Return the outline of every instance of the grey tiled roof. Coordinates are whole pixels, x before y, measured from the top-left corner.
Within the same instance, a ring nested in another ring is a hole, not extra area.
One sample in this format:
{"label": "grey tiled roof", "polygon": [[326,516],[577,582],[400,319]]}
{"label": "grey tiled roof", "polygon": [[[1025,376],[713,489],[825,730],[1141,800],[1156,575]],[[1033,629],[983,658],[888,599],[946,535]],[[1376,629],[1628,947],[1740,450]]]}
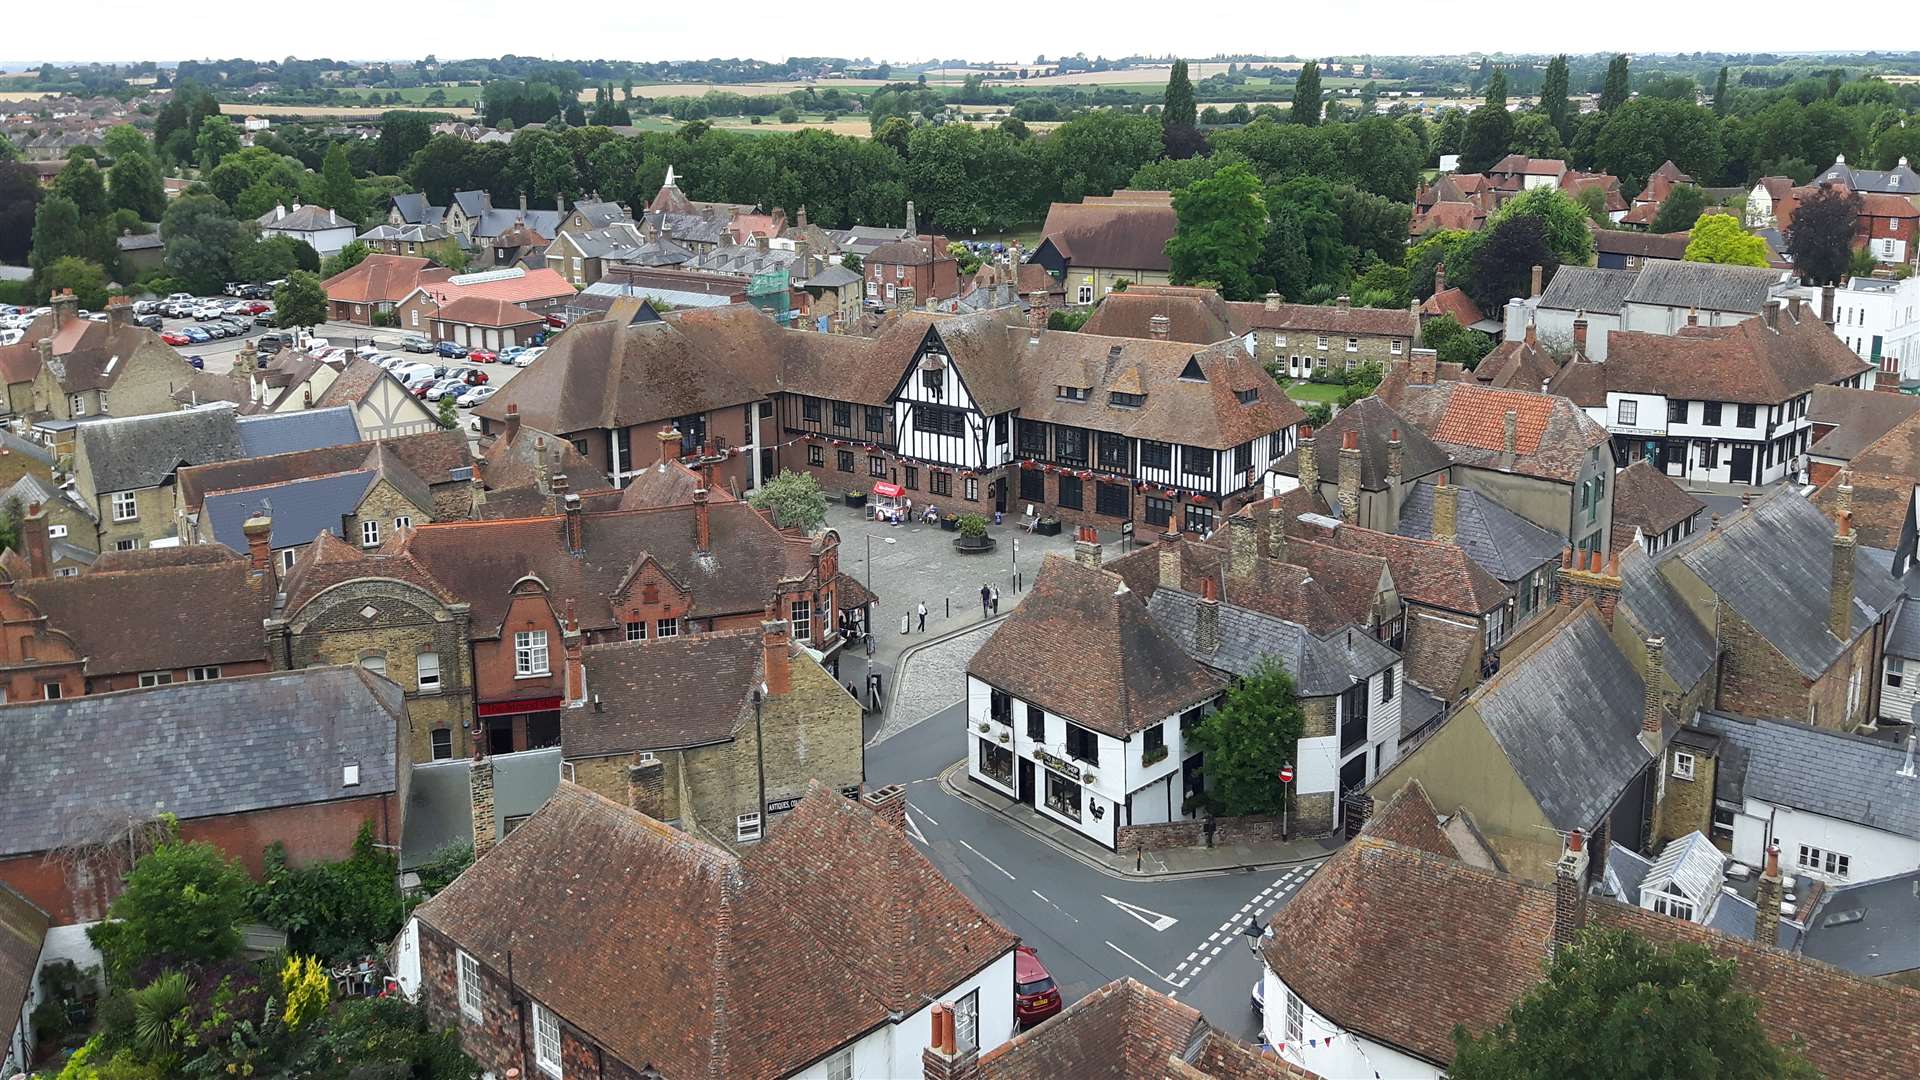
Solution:
{"label": "grey tiled roof", "polygon": [[529,229],[545,237],[555,236],[564,218],[558,210],[520,210],[516,207],[512,209],[487,209],[479,218],[474,227],[474,236],[478,239],[492,238],[500,235],[518,224],[523,224]]}
{"label": "grey tiled roof", "polygon": [[55,455],[43,444],[16,435],[9,431],[0,430],[0,449],[4,449],[7,453],[23,454],[44,465],[51,466],[55,463]]}
{"label": "grey tiled roof", "polygon": [[257,511],[267,510],[272,522],[271,545],[275,550],[310,543],[323,531],[343,538],[342,516],[352,514],[378,476],[376,470],[368,469],[299,479],[276,485],[222,491],[208,495],[202,511],[216,541],[244,554],[248,549],[242,524]]}
{"label": "grey tiled roof", "polygon": [[1642,884],[1652,866],[1652,860],[1630,849],[1625,843],[1609,844],[1607,851],[1607,866],[1605,872],[1605,882],[1609,890],[1623,902],[1637,905]]}
{"label": "grey tiled roof", "polygon": [[1904,602],[1889,631],[1884,650],[1888,656],[1909,660],[1920,660],[1920,603],[1910,599]]}
{"label": "grey tiled roof", "polygon": [[1197,661],[1216,670],[1243,677],[1253,674],[1269,656],[1278,661],[1293,679],[1299,696],[1322,697],[1343,693],[1355,683],[1391,666],[1400,659],[1393,650],[1357,628],[1322,639],[1297,624],[1224,602],[1219,609],[1220,646],[1210,654],[1197,648],[1195,637],[1195,609],[1200,601],[1194,594],[1164,587],[1155,590],[1146,607],[1158,625]]}
{"label": "grey tiled roof", "polygon": [[[1728,935],[1747,941],[1753,940],[1756,918],[1756,906],[1752,900],[1723,888],[1709,912],[1704,925]],[[1791,953],[1802,939],[1802,932],[1796,924],[1782,918],[1778,927],[1778,947]]]}
{"label": "grey tiled roof", "polygon": [[[1920,869],[1897,875],[1843,886],[1829,890],[1809,918],[1809,926],[1802,936],[1802,955],[1838,966],[1861,976],[1878,977],[1920,970]],[[1862,916],[1857,920],[1850,917],[1857,912]]]}
{"label": "grey tiled roof", "polygon": [[340,407],[238,417],[236,426],[243,458],[309,450],[358,442],[361,438],[351,408]]}
{"label": "grey tiled roof", "polygon": [[1625,299],[1627,303],[1640,303],[1699,309],[1758,313],[1767,306],[1771,286],[1779,280],[1780,272],[1772,269],[1665,260],[1650,260],[1644,263]]}
{"label": "grey tiled roof", "polygon": [[1557,310],[1585,311],[1591,314],[1619,315],[1629,291],[1637,280],[1638,271],[1577,266],[1561,266],[1538,300],[1538,307]]}
{"label": "grey tiled roof", "polygon": [[1856,547],[1851,631],[1847,643],[1836,638],[1827,627],[1833,523],[1803,495],[1783,489],[1735,515],[1718,530],[1703,535],[1677,556],[1809,679],[1824,673],[1841,655],[1851,640],[1880,620],[1901,595],[1900,585],[1875,561]]}
{"label": "grey tiled roof", "polygon": [[99,493],[156,487],[182,465],[193,465],[230,460],[242,456],[234,409],[229,405],[136,417],[107,419],[77,426],[80,445],[90,467],[94,488]]}
{"label": "grey tiled roof", "polygon": [[[1562,537],[1522,518],[1472,489],[1456,487],[1458,501],[1456,515],[1456,541],[1476,563],[1496,578],[1510,585],[1544,564],[1558,559],[1566,543]],[[1402,508],[1397,534],[1417,539],[1431,539],[1435,486],[1422,481],[1412,487]]]}
{"label": "grey tiled roof", "polygon": [[1920,778],[1898,776],[1906,755],[1903,745],[1814,727],[1794,721],[1749,718],[1702,711],[1692,724],[1745,749],[1746,759],[1742,780],[1743,796],[1920,840]]}
{"label": "grey tiled roof", "polygon": [[1665,669],[1679,687],[1691,687],[1706,673],[1717,653],[1717,645],[1711,631],[1698,620],[1672,585],[1661,574],[1654,558],[1636,545],[1621,553],[1620,564],[1622,587],[1620,606],[1641,637],[1663,636]]}
{"label": "grey tiled roof", "polygon": [[[400,870],[414,869],[449,844],[470,844],[473,839],[470,778],[472,764],[467,758],[412,765],[410,773],[400,857]],[[495,840],[503,838],[506,821],[532,814],[550,798],[560,781],[561,749],[551,748],[491,756],[493,766]]]}
{"label": "grey tiled roof", "polygon": [[[386,794],[395,791],[397,726],[405,712],[401,688],[356,667],[326,667],[18,704],[0,708],[0,799],[0,856],[45,851],[124,823],[129,814],[142,818],[163,810],[188,819]],[[359,766],[358,785],[344,787],[344,766]]]}
{"label": "grey tiled roof", "polygon": [[1613,643],[1600,619],[1588,614],[1575,618],[1480,689],[1465,707],[1476,708],[1485,726],[1553,827],[1564,830],[1595,827],[1652,759],[1639,738],[1644,683]]}

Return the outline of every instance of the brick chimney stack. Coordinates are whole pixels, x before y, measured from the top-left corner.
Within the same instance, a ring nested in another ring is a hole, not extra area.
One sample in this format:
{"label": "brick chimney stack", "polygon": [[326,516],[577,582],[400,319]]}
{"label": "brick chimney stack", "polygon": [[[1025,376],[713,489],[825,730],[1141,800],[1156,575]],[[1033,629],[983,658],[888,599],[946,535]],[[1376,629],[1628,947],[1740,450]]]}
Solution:
{"label": "brick chimney stack", "polygon": [[1266,510],[1266,522],[1267,552],[1269,557],[1277,561],[1286,562],[1289,556],[1286,531],[1286,514],[1278,499],[1269,504]]}
{"label": "brick chimney stack", "polygon": [[108,317],[108,322],[111,329],[116,330],[124,329],[130,324],[132,316],[132,303],[129,297],[122,295],[110,298],[105,310]]}
{"label": "brick chimney stack", "polygon": [[1530,288],[1529,297],[1537,299],[1542,295],[1543,287],[1544,267],[1540,264],[1533,264],[1530,273]]}
{"label": "brick chimney stack", "polygon": [[1834,325],[1835,319],[1835,309],[1836,289],[1834,285],[1829,284],[1822,287],[1821,296],[1820,318],[1822,322],[1830,326]]}
{"label": "brick chimney stack", "polygon": [[1149,320],[1149,334],[1151,339],[1163,341],[1168,340],[1170,336],[1170,318],[1164,314],[1153,314]]}
{"label": "brick chimney stack", "polygon": [[894,784],[863,792],[861,802],[887,823],[895,828],[905,831],[906,791],[904,785]]}
{"label": "brick chimney stack", "polygon": [[1769,844],[1763,870],[1758,880],[1755,899],[1756,913],[1754,941],[1763,947],[1774,948],[1778,946],[1780,914],[1783,890],[1782,879],[1779,863],[1779,846],[1777,841]]}
{"label": "brick chimney stack", "polygon": [[1433,385],[1437,380],[1437,350],[1430,348],[1413,348],[1411,354],[1408,382],[1413,385]]}
{"label": "brick chimney stack", "polygon": [[764,681],[768,695],[776,697],[788,694],[792,690],[791,647],[788,622],[778,619],[770,619],[762,622],[763,637]]}
{"label": "brick chimney stack", "polygon": [[1160,539],[1157,546],[1158,556],[1158,586],[1162,588],[1180,589],[1182,584],[1182,554],[1180,546],[1180,535],[1170,529]]}
{"label": "brick chimney stack", "polygon": [[1852,511],[1852,498],[1854,489],[1851,483],[1851,469],[1841,469],[1838,474],[1838,481],[1835,489],[1836,493],[1835,506],[1836,513],[1840,515],[1850,515]]}
{"label": "brick chimney stack", "polygon": [[1575,357],[1585,358],[1588,340],[1588,322],[1585,311],[1577,311],[1572,323],[1572,337]]}
{"label": "brick chimney stack", "polygon": [[1044,290],[1034,290],[1028,294],[1028,323],[1031,330],[1037,331],[1046,329],[1049,312],[1049,294]]}
{"label": "brick chimney stack", "polygon": [[1502,439],[1503,467],[1510,471],[1517,451],[1517,411],[1509,409],[1503,415]]}
{"label": "brick chimney stack", "polygon": [[1097,569],[1101,566],[1103,552],[1097,531],[1092,526],[1082,524],[1077,530],[1074,545],[1074,559],[1077,564]]}
{"label": "brick chimney stack", "polygon": [[65,289],[59,295],[50,297],[49,304],[52,308],[55,330],[57,331],[77,319],[78,301],[71,289]]}
{"label": "brick chimney stack", "polygon": [[682,443],[682,435],[676,427],[669,427],[660,431],[657,436],[660,444],[660,462],[664,464],[678,460]]}
{"label": "brick chimney stack", "polygon": [[1451,544],[1457,541],[1458,488],[1441,479],[1435,486],[1432,518],[1431,537],[1434,541]]}
{"label": "brick chimney stack", "polygon": [[1220,642],[1219,619],[1219,587],[1215,578],[1210,574],[1202,580],[1200,598],[1196,608],[1195,644],[1202,653],[1211,655],[1218,649]]}
{"label": "brick chimney stack", "polygon": [[474,757],[470,765],[470,807],[475,861],[481,859],[495,846],[497,826],[495,822],[493,761],[484,754],[484,731],[475,740]]}
{"label": "brick chimney stack", "polygon": [[573,600],[569,599],[566,603],[562,628],[564,663],[564,682],[563,691],[565,704],[570,708],[582,707],[587,703],[586,680],[583,651],[586,638],[581,632]]}
{"label": "brick chimney stack", "polygon": [[45,507],[39,501],[28,505],[21,527],[22,537],[26,551],[30,575],[34,579],[43,579],[51,576],[50,557],[50,538]]}
{"label": "brick chimney stack", "polygon": [[1311,493],[1317,489],[1319,482],[1315,445],[1313,441],[1314,430],[1309,426],[1302,425],[1299,430],[1297,446],[1297,470],[1301,485]]}
{"label": "brick chimney stack", "polygon": [[1619,576],[1617,554],[1604,564],[1599,552],[1584,552],[1569,548],[1563,554],[1562,567],[1557,574],[1558,599],[1560,603],[1575,607],[1584,600],[1591,599],[1602,621],[1611,629],[1623,585]]}
{"label": "brick chimney stack", "polygon": [[1585,925],[1587,873],[1590,859],[1583,832],[1577,828],[1568,835],[1564,852],[1556,867],[1554,887],[1554,909],[1549,948],[1550,956],[1571,945]]}
{"label": "brick chimney stack", "polygon": [[1889,354],[1882,357],[1875,378],[1873,390],[1898,393],[1901,389],[1901,377],[1898,357]]}
{"label": "brick chimney stack", "polygon": [[1264,310],[1270,312],[1278,312],[1282,304],[1281,294],[1277,292],[1269,292],[1264,295],[1263,306]]}
{"label": "brick chimney stack", "polygon": [[509,403],[506,408],[506,415],[504,423],[504,438],[506,443],[510,444],[516,439],[520,429],[521,421],[519,410],[517,403]]}
{"label": "brick chimney stack", "polygon": [[[578,494],[566,492],[562,498],[566,523],[567,542],[570,553],[577,555],[584,553],[584,518],[581,500]],[[554,477],[556,487],[563,487],[565,480],[564,474]]]}
{"label": "brick chimney stack", "polygon": [[1400,483],[1403,469],[1403,444],[1399,430],[1396,426],[1390,430],[1387,448],[1387,481],[1390,489],[1397,489]]}
{"label": "brick chimney stack", "polygon": [[664,763],[656,758],[645,760],[637,752],[627,770],[628,790],[628,805],[635,810],[657,819],[666,818],[664,775]]}
{"label": "brick chimney stack", "polygon": [[702,487],[695,490],[692,495],[694,510],[696,537],[696,551],[703,556],[711,553],[710,515],[708,499],[709,495],[707,488]]}
{"label": "brick chimney stack", "polygon": [[1447,287],[1447,280],[1445,263],[1443,261],[1436,264],[1434,278],[1434,294],[1437,295],[1446,291]]}
{"label": "brick chimney stack", "polygon": [[271,541],[272,525],[270,517],[261,511],[257,511],[243,522],[242,530],[246,540],[251,569],[256,574],[269,572],[272,567],[272,556]]}
{"label": "brick chimney stack", "polygon": [[1355,430],[1349,430],[1343,433],[1342,447],[1339,453],[1337,482],[1339,507],[1343,521],[1349,524],[1359,525],[1361,454],[1358,441],[1359,433]]}
{"label": "brick chimney stack", "polygon": [[1646,655],[1641,732],[1642,741],[1652,750],[1659,746],[1665,714],[1664,665],[1664,636],[1652,636],[1643,640]]}
{"label": "brick chimney stack", "polygon": [[1844,513],[1839,517],[1831,548],[1831,579],[1828,630],[1843,643],[1851,640],[1851,626],[1854,595],[1854,553],[1856,541],[1851,521],[1851,513]]}
{"label": "brick chimney stack", "polygon": [[1258,555],[1254,521],[1249,515],[1236,513],[1228,518],[1229,558],[1229,577],[1237,580],[1252,576],[1256,566]]}
{"label": "brick chimney stack", "polygon": [[930,1011],[931,1032],[928,1047],[923,1050],[922,1067],[922,1080],[978,1080],[980,1073],[977,1048],[962,1050],[957,1046],[956,1021],[952,1006],[944,1001],[934,1005]]}

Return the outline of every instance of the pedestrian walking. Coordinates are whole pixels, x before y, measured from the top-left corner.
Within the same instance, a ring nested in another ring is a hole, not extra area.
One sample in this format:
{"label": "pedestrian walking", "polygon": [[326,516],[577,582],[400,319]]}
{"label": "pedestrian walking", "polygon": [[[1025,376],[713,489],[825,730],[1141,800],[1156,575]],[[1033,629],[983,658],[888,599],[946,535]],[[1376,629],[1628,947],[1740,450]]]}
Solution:
{"label": "pedestrian walking", "polygon": [[997,616],[998,612],[1000,597],[997,587],[991,589],[990,600],[991,614]]}
{"label": "pedestrian walking", "polygon": [[917,606],[918,622],[918,632],[924,632],[926,619],[928,611],[924,601],[920,601]]}
{"label": "pedestrian walking", "polygon": [[988,617],[991,599],[991,588],[986,584],[982,584],[980,591],[980,595],[982,606],[982,611],[983,619]]}

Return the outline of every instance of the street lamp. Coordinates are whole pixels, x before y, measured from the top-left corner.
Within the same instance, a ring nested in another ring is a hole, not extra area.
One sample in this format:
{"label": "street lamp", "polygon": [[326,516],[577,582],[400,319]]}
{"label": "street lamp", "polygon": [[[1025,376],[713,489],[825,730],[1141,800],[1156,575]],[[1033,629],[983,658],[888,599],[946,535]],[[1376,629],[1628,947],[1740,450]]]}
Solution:
{"label": "street lamp", "polygon": [[1247,940],[1247,944],[1250,952],[1257,956],[1260,950],[1260,943],[1269,933],[1268,929],[1261,927],[1255,918],[1250,917],[1246,926],[1241,933]]}

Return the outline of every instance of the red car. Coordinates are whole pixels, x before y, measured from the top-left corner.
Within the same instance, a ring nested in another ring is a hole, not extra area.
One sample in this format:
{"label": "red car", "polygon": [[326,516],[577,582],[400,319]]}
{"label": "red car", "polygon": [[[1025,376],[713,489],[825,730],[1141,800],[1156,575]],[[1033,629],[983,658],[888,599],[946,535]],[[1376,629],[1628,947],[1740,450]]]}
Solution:
{"label": "red car", "polygon": [[272,310],[271,305],[265,302],[259,301],[252,301],[245,305],[249,313],[257,315]]}
{"label": "red car", "polygon": [[168,331],[161,335],[163,341],[170,346],[183,346],[190,343],[190,339],[184,335],[173,331]]}
{"label": "red car", "polygon": [[469,353],[468,359],[477,363],[492,363],[496,361],[497,357],[496,353],[485,350],[476,349]]}
{"label": "red car", "polygon": [[1018,1028],[1025,1029],[1049,1018],[1061,1011],[1062,1003],[1061,994],[1054,981],[1031,947],[1023,945],[1016,948],[1015,963],[1015,1021]]}

